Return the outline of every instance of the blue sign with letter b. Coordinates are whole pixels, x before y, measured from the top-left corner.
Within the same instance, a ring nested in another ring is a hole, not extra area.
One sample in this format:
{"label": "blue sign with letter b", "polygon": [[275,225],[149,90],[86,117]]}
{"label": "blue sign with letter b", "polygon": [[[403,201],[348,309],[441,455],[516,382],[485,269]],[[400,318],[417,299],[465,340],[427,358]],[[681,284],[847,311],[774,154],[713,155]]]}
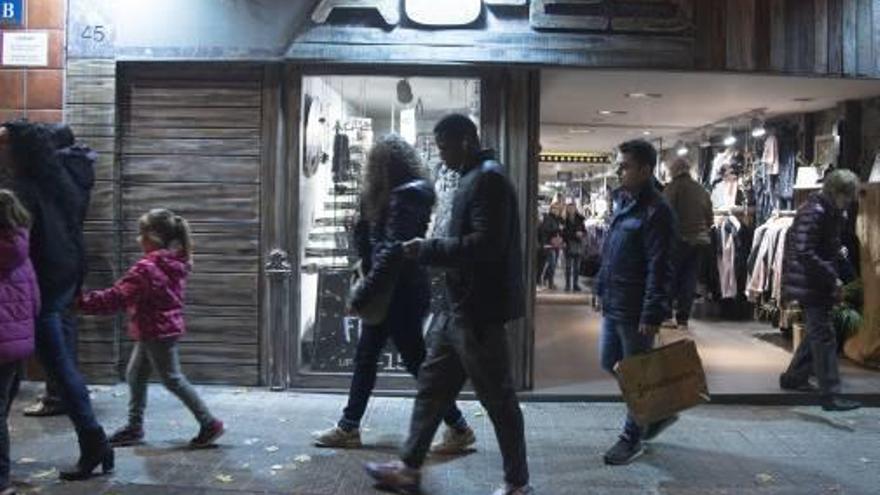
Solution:
{"label": "blue sign with letter b", "polygon": [[23,15],[24,0],[0,0],[0,26],[5,27],[22,27]]}

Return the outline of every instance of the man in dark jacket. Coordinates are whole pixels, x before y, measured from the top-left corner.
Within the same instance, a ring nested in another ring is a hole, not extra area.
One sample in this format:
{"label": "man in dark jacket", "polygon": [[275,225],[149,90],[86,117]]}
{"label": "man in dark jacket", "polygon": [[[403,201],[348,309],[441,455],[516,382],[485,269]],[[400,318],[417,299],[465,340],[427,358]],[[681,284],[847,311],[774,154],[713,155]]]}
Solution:
{"label": "man in dark jacket", "polygon": [[675,324],[671,325],[687,330],[702,259],[710,244],[710,231],[713,221],[713,209],[709,193],[691,177],[689,163],[682,158],[677,158],[667,167],[672,179],[663,192],[665,198],[675,212],[678,223],[677,241],[674,253],[674,270],[671,297],[675,305]]}
{"label": "man in dark jacket", "polygon": [[416,239],[404,243],[404,252],[424,263],[446,268],[446,282],[451,310],[435,328],[435,334],[426,359],[418,375],[419,385],[408,438],[401,453],[401,461],[381,464],[371,463],[366,466],[368,472],[379,484],[402,493],[417,493],[420,481],[420,470],[442,416],[452,403],[468,377],[494,425],[504,462],[505,484],[494,495],[522,495],[534,493],[529,484],[523,419],[512,380],[505,323],[523,316],[524,294],[519,217],[515,193],[501,166],[489,152],[480,152],[476,126],[464,115],[450,115],[441,120],[434,130],[441,157],[448,166],[462,173],[454,201],[446,238]]}
{"label": "man in dark jacket", "polygon": [[[671,254],[675,233],[675,218],[671,208],[654,186],[653,173],[657,155],[653,145],[643,140],[635,140],[620,144],[619,151],[621,178],[621,198],[606,237],[597,287],[603,306],[603,322],[600,342],[602,368],[614,375],[617,363],[626,357],[651,350],[658,328],[669,312],[669,290],[672,272]],[[645,432],[628,413],[623,432],[618,441],[604,456],[605,463],[613,465],[627,464],[643,453],[642,439],[649,440],[678,418],[674,417],[646,426]]]}
{"label": "man in dark jacket", "polygon": [[855,201],[859,178],[848,170],[838,170],[828,175],[824,180],[822,192],[813,195],[800,207],[786,236],[783,273],[783,301],[800,303],[805,318],[806,334],[796,351],[788,368],[780,377],[781,389],[811,391],[809,376],[814,374],[818,382],[822,408],[828,411],[843,411],[858,408],[860,403],[839,397],[840,385],[837,356],[837,342],[831,319],[831,307],[841,299],[842,276],[839,270],[842,261],[840,230],[844,220],[842,214]]}
{"label": "man in dark jacket", "polygon": [[[70,200],[79,203],[72,206],[77,214],[76,222],[79,227],[74,237],[76,248],[80,255],[81,273],[77,284],[78,288],[82,286],[86,272],[85,245],[82,231],[90,200],[90,196],[95,180],[94,166],[97,160],[97,154],[88,147],[76,144],[74,135],[70,127],[64,124],[48,125],[56,151],[56,157],[59,164],[61,173],[68,175],[79,194]],[[57,383],[47,376],[45,394],[34,404],[24,409],[25,416],[52,416],[65,414]],[[66,311],[62,317],[62,330],[72,361],[77,362],[77,316],[71,311]]]}

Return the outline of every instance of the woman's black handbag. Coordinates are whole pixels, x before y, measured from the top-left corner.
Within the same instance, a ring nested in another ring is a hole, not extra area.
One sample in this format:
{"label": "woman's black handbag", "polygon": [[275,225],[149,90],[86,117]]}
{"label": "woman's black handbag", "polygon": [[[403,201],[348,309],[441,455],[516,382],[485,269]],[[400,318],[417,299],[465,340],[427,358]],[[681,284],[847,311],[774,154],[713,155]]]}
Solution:
{"label": "woman's black handbag", "polygon": [[[373,293],[369,294],[365,302],[360,307],[353,310],[365,325],[378,325],[385,321],[387,317],[388,311],[396,282],[396,272],[389,282],[377,288]],[[362,286],[366,275],[363,271],[361,260],[354,264],[349,295],[349,301],[353,300],[355,296],[362,290]]]}

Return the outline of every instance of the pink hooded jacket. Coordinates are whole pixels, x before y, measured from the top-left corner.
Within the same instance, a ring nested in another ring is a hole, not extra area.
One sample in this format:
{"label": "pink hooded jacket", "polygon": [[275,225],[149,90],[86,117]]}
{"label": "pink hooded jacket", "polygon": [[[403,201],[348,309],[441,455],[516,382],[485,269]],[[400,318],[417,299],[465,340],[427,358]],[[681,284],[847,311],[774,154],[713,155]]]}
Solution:
{"label": "pink hooded jacket", "polygon": [[25,229],[22,228],[0,233],[0,365],[27,359],[33,352],[35,343],[34,336],[36,319],[40,308],[40,294],[33,266],[29,258],[29,232]]}
{"label": "pink hooded jacket", "polygon": [[88,292],[79,297],[78,304],[81,311],[88,314],[111,314],[125,309],[129,317],[129,334],[134,341],[176,338],[186,333],[183,310],[186,282],[191,266],[185,256],[177,251],[157,250],[147,254],[141,259],[119,280],[109,289]]}

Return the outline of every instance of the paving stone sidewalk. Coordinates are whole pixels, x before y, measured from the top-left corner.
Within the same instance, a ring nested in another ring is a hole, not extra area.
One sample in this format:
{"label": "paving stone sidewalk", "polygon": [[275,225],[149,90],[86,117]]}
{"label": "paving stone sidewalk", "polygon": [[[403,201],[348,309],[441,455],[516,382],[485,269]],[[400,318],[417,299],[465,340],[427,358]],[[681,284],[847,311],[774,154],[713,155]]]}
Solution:
{"label": "paving stone sidewalk", "polygon": [[[312,447],[309,433],[332,425],[344,404],[344,396],[295,393],[274,393],[261,389],[198,387],[207,403],[227,423],[228,431],[214,450],[189,451],[185,444],[198,427],[183,406],[159,385],[151,385],[146,427],[148,444],[117,450],[116,473],[77,484],[58,482],[56,467],[75,460],[75,438],[67,418],[24,418],[20,410],[37,395],[37,384],[26,384],[11,413],[13,479],[22,481],[21,493],[80,495],[215,495],[233,494],[354,495],[378,493],[360,468],[364,461],[392,459],[404,438],[411,407],[410,399],[374,398],[364,421],[366,449],[353,452]],[[680,422],[651,444],[647,454],[630,467],[604,467],[601,452],[615,441],[623,409],[621,404],[565,403],[525,403],[524,408],[533,481],[539,495],[632,494],[707,495],[774,494],[880,494],[880,409],[867,409],[830,415],[814,407],[705,406],[685,414]],[[457,458],[432,458],[423,475],[425,495],[488,495],[501,479],[500,458],[490,423],[476,402],[462,402],[462,408],[479,435],[477,452]],[[127,387],[92,387],[96,413],[110,431],[123,423],[126,415]]]}

